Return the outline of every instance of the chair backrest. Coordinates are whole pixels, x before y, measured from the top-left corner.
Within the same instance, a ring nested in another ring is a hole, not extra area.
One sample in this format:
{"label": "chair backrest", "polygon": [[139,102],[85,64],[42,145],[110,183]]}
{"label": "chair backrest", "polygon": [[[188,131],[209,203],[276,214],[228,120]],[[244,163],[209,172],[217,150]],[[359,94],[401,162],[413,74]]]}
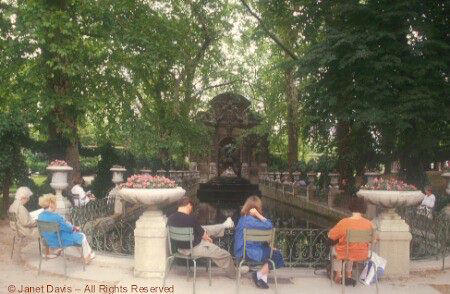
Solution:
{"label": "chair backrest", "polygon": [[194,238],[193,233],[193,228],[191,227],[178,227],[168,226],[168,234],[169,250],[171,255],[172,253],[172,240],[183,242],[189,242],[190,246],[191,251],[193,247],[193,242]]}
{"label": "chair backrest", "polygon": [[15,227],[16,233],[15,231],[16,235],[20,235],[18,224],[18,219],[17,221],[16,213],[8,211],[8,217],[11,223],[12,222],[13,222]]}
{"label": "chair backrest", "polygon": [[8,217],[11,222],[17,223],[17,221],[16,214],[12,212],[9,212],[8,210]]}
{"label": "chair backrest", "polygon": [[374,230],[372,229],[363,229],[365,230],[357,229],[348,229],[346,235],[346,255],[348,258],[349,248],[349,244],[354,243],[367,243],[369,247],[368,258],[372,257],[371,256],[372,244],[374,237]]}
{"label": "chair backrest", "polygon": [[244,233],[244,247],[243,258],[247,257],[246,256],[246,246],[248,241],[257,242],[267,242],[271,249],[269,258],[272,258],[273,248],[274,243],[275,239],[275,228],[268,230],[252,229],[244,228],[243,235]]}
{"label": "chair backrest", "polygon": [[38,230],[41,237],[41,238],[45,239],[42,234],[45,233],[56,233],[58,238],[59,246],[62,247],[62,242],[60,236],[60,226],[59,224],[55,222],[51,222],[43,221],[38,220],[37,223]]}

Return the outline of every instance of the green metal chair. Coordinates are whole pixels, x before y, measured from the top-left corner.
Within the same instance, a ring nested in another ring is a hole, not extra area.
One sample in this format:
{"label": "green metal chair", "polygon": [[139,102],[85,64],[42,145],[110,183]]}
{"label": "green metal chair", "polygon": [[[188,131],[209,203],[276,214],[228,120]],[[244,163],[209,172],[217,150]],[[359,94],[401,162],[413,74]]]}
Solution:
{"label": "green metal chair", "polygon": [[[46,232],[51,233],[55,233],[57,236],[58,241],[59,245],[60,246],[56,247],[62,249],[62,254],[64,261],[64,272],[66,279],[67,277],[67,264],[66,259],[65,248],[70,247],[81,247],[81,245],[79,246],[63,246],[60,233],[60,226],[59,224],[55,222],[51,222],[41,221],[37,220],[37,225],[40,237],[44,242],[45,240],[42,236],[42,234]],[[41,243],[39,239],[39,241],[39,258],[40,258],[39,262],[38,275],[40,274],[42,261],[42,254]],[[85,271],[85,263],[82,249],[81,251],[81,258],[83,266],[83,270]]]}
{"label": "green metal chair", "polygon": [[196,257],[191,254],[187,255],[172,251],[172,240],[176,241],[189,242],[190,246],[190,252],[192,252],[194,236],[193,235],[193,227],[174,227],[168,226],[168,235],[169,251],[170,255],[167,259],[166,271],[164,275],[163,284],[164,286],[168,274],[171,268],[173,260],[177,258],[180,259],[186,260],[187,278],[189,281],[189,262],[192,261],[194,265],[193,278],[193,293],[195,294],[196,279],[197,259],[203,258],[207,258],[207,270],[209,274],[209,284],[211,287],[211,259],[204,257]]}
{"label": "green metal chair", "polygon": [[15,232],[13,236],[12,248],[11,252],[11,256],[10,258],[12,259],[14,251],[16,240],[16,238],[21,240],[24,237],[20,236],[18,225],[17,222],[16,214],[8,211],[8,217],[10,221],[14,223],[16,231]]}
{"label": "green metal chair", "polygon": [[[346,257],[349,253],[349,245],[353,243],[368,243],[369,247],[368,254],[367,258],[360,260],[355,260],[343,259],[342,262],[342,269],[341,267],[342,279],[341,292],[345,294],[345,266],[348,261],[358,262],[362,262],[369,261],[372,256],[372,252],[374,236],[374,230],[372,229],[364,230],[348,229],[346,235]],[[377,294],[379,293],[378,283],[377,268],[375,264],[373,264],[375,272],[376,286],[376,290]],[[331,258],[331,286],[333,283],[333,258]],[[359,279],[359,272],[357,275],[357,279]]]}
{"label": "green metal chair", "polygon": [[246,263],[251,266],[256,265],[261,265],[265,263],[261,262],[249,261],[246,258],[246,247],[248,241],[257,242],[267,242],[271,249],[268,261],[272,264],[275,283],[275,293],[277,293],[277,280],[276,269],[274,261],[272,260],[273,250],[275,239],[275,228],[270,230],[248,229],[244,228],[243,234],[244,236],[244,246],[243,257],[239,264],[237,272],[237,276],[236,285],[237,293],[239,293],[241,273],[241,267]]}

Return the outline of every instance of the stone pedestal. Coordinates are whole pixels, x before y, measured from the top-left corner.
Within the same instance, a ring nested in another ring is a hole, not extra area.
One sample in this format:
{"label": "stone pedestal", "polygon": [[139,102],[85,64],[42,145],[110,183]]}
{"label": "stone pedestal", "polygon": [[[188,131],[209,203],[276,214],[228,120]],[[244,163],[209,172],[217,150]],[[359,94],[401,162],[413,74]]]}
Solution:
{"label": "stone pedestal", "polygon": [[165,273],[166,265],[167,251],[166,247],[167,241],[167,233],[166,226],[167,220],[161,211],[153,208],[144,212],[144,214],[138,219],[134,233],[135,238],[134,261],[134,273],[135,277],[148,278],[163,278]]}
{"label": "stone pedestal", "polygon": [[374,224],[376,227],[379,240],[375,245],[379,255],[383,257],[387,260],[387,263],[384,276],[390,278],[405,277],[409,276],[410,264],[410,242],[412,238],[408,225],[393,209],[381,214],[378,218],[374,220]]}

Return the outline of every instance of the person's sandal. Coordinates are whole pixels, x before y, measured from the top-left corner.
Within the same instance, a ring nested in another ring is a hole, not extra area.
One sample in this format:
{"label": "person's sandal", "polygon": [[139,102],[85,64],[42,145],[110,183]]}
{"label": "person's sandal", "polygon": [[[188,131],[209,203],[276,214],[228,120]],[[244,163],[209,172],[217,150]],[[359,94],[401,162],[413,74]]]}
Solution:
{"label": "person's sandal", "polygon": [[86,257],[84,258],[85,262],[85,264],[90,264],[91,262],[96,256],[94,252],[91,252],[88,257]]}
{"label": "person's sandal", "polygon": [[59,257],[61,255],[62,251],[62,249],[58,249],[54,250],[54,251],[50,253],[50,252],[43,254],[43,258],[47,260],[49,259],[53,259]]}
{"label": "person's sandal", "polygon": [[354,287],[356,286],[356,280],[355,280],[352,278],[345,278],[345,286],[350,286],[350,285]]}

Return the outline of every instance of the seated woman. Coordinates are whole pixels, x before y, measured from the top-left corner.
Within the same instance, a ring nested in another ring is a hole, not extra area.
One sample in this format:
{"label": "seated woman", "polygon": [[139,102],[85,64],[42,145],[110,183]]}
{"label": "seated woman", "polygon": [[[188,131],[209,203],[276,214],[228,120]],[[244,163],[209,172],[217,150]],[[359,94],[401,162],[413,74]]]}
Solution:
{"label": "seated woman", "polygon": [[[344,258],[356,261],[367,258],[368,254],[368,244],[364,243],[360,244],[356,243],[349,246],[348,256],[346,256],[346,234],[348,229],[364,230],[373,229],[372,223],[367,219],[362,216],[366,211],[367,207],[363,199],[355,197],[349,202],[349,209],[352,213],[352,216],[345,218],[340,221],[329,231],[328,236],[331,240],[339,242],[334,246],[332,247],[333,269],[335,272],[335,283],[341,283],[342,277],[341,268],[342,270],[342,261]],[[346,262],[346,278],[351,279],[352,273],[353,261]]]}
{"label": "seated woman", "polygon": [[[38,239],[39,235],[36,225],[36,220],[32,218],[30,214],[24,205],[28,202],[33,194],[31,190],[27,187],[19,187],[15,194],[15,201],[11,205],[7,211],[15,214],[17,220],[17,224],[11,221],[10,224],[11,228],[19,235],[25,237],[34,238]],[[18,230],[18,232],[15,231]]]}
{"label": "seated woman", "polygon": [[74,201],[74,206],[82,206],[86,205],[89,201],[97,199],[96,198],[90,191],[86,192],[84,191],[83,187],[85,183],[82,177],[74,182],[75,185],[72,187],[71,192],[74,196],[73,202]]}
{"label": "seated woman", "polygon": [[418,208],[418,213],[426,216],[431,219],[433,214],[433,210],[435,205],[436,199],[435,195],[432,192],[432,188],[430,185],[426,185],[424,191],[425,189],[425,196],[422,202]]}
{"label": "seated woman", "polygon": [[[243,258],[244,240],[243,232],[245,228],[250,229],[254,229],[269,230],[273,228],[272,222],[264,217],[262,213],[262,202],[260,198],[256,196],[250,196],[246,201],[241,211],[241,216],[235,231],[234,253],[237,260]],[[257,242],[247,242],[246,257],[250,260],[264,263],[262,268],[258,272],[254,272],[252,277],[254,282],[257,287],[266,289],[270,287],[267,284],[267,278],[272,264],[268,262],[271,249],[267,243]],[[276,268],[284,267],[284,261],[280,251],[274,248],[273,249],[272,261],[273,260]]]}
{"label": "seated woman", "polygon": [[[86,238],[85,234],[81,233],[79,227],[74,226],[66,221],[62,216],[55,212],[56,208],[56,196],[52,194],[46,194],[39,198],[39,205],[44,208],[43,212],[39,214],[38,221],[53,222],[60,224],[60,236],[63,247],[76,246],[81,245],[83,256],[85,260],[85,263],[89,263],[95,256],[95,254],[89,245]],[[56,233],[44,232],[42,236],[49,248],[54,249],[61,248]]]}

